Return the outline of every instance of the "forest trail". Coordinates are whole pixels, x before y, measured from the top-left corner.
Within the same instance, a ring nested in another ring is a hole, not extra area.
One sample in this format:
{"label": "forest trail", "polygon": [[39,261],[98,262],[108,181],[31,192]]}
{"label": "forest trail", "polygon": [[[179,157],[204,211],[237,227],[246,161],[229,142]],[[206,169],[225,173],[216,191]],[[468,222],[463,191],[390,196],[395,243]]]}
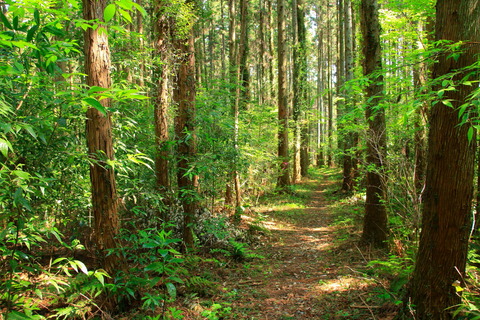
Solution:
{"label": "forest trail", "polygon": [[[330,175],[325,175],[316,180],[306,180],[301,183],[311,188],[304,205],[299,206],[289,203],[273,207],[265,206],[257,209],[268,217],[263,223],[272,233],[253,251],[265,259],[254,259],[249,262],[239,263],[222,271],[220,283],[224,291],[224,295],[216,297],[215,303],[222,305],[225,310],[222,314],[219,308],[218,319],[383,319],[392,319],[392,305],[373,305],[372,293],[382,285],[357,270],[365,270],[368,258],[356,244],[360,233],[347,223],[340,222],[335,217],[335,206],[331,198],[338,198],[334,191],[339,189],[338,178],[335,171],[330,171]],[[352,205],[351,210],[361,210]]]}

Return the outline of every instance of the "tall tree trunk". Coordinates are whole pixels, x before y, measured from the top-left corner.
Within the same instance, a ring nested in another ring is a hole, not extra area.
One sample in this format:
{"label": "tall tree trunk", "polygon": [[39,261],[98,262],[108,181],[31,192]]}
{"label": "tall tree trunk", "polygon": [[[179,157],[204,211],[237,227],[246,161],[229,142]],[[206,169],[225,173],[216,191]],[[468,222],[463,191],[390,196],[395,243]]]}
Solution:
{"label": "tall tree trunk", "polygon": [[[415,228],[418,230],[420,227],[421,213],[421,196],[424,188],[426,169],[426,129],[428,106],[428,99],[423,98],[428,92],[427,86],[428,68],[427,63],[422,61],[413,67],[413,77],[415,89],[418,96],[417,100],[418,104],[415,109],[414,122],[415,133],[414,134],[415,163],[414,168],[414,198],[413,202],[416,212],[414,219]],[[419,26],[418,30],[419,34],[423,34],[422,22],[419,22]],[[420,49],[423,45],[420,39],[417,43],[417,48]]]}
{"label": "tall tree trunk", "polygon": [[[351,129],[346,129],[344,137],[343,175],[342,190],[349,192],[354,188],[356,161],[353,155],[355,144],[355,132]],[[352,15],[351,0],[344,0],[344,7],[345,49],[345,82],[348,83],[353,80],[354,76],[353,37],[353,20]],[[347,114],[354,109],[354,100],[350,92],[345,91],[345,108]]]}
{"label": "tall tree trunk", "polygon": [[293,56],[293,109],[294,131],[294,143],[293,172],[292,179],[294,183],[299,182],[302,176],[307,176],[309,162],[308,155],[308,127],[305,114],[306,109],[307,93],[306,87],[307,77],[307,54],[305,20],[305,16],[302,0],[292,0],[293,11],[292,22],[294,43]]}
{"label": "tall tree trunk", "polygon": [[[472,79],[471,71],[460,71],[452,78],[456,83],[455,90],[445,92],[441,101],[451,101],[452,107],[439,102],[432,106],[428,142],[426,185],[424,194],[422,226],[418,253],[410,289],[411,301],[416,307],[416,319],[453,319],[451,307],[461,302],[452,283],[464,284],[469,235],[471,228],[471,209],[473,194],[474,162],[475,158],[475,133],[469,123],[459,126],[458,108],[467,101],[470,95],[476,88],[472,86],[459,84],[468,74],[471,80],[478,80],[478,71]],[[480,4],[475,0],[438,0],[436,7],[436,28],[435,41],[449,40],[453,42],[464,41],[461,55],[456,60],[447,50],[441,53],[433,67],[433,79],[437,78],[476,63],[479,51],[480,31]],[[473,130],[472,141],[467,139],[469,130]],[[438,85],[435,89],[440,90],[442,86]]]}
{"label": "tall tree trunk", "polygon": [[268,86],[269,92],[269,103],[272,104],[274,103],[275,93],[274,78],[275,80],[274,71],[274,44],[273,19],[272,0],[266,0],[267,6],[267,13],[268,13],[266,22],[267,26],[266,27],[267,33],[268,63],[269,87]]}
{"label": "tall tree trunk", "polygon": [[383,202],[385,193],[385,179],[384,165],[386,150],[386,132],[385,111],[381,104],[384,94],[384,82],[382,72],[382,67],[380,37],[380,25],[378,15],[378,5],[377,0],[362,0],[360,9],[361,19],[361,26],[363,38],[363,47],[364,61],[363,66],[364,74],[370,81],[366,89],[366,119],[368,124],[367,145],[367,166],[371,167],[367,172],[367,184],[365,213],[362,238],[362,242],[373,245],[377,247],[385,247],[387,238],[387,216],[386,209]]}
{"label": "tall tree trunk", "polygon": [[267,83],[265,80],[265,72],[267,64],[266,49],[266,31],[265,33],[266,25],[265,20],[268,19],[266,12],[265,5],[265,1],[260,1],[259,6],[260,6],[259,11],[259,49],[260,59],[258,76],[259,86],[258,91],[258,96],[259,104],[262,105],[267,102],[266,93],[268,94],[268,91],[265,85]]}
{"label": "tall tree trunk", "polygon": [[283,189],[290,185],[289,167],[288,138],[288,115],[287,92],[286,65],[286,52],[285,29],[285,5],[284,0],[277,0],[278,26],[278,88],[278,156],[280,164],[280,175],[278,181],[278,188]]}
{"label": "tall tree trunk", "polygon": [[327,15],[326,13],[327,22],[327,78],[326,80],[327,86],[327,118],[327,164],[329,167],[333,167],[333,136],[333,103],[332,80],[332,66],[333,62],[332,55],[332,48],[333,38],[331,28],[331,24],[330,7],[331,6],[327,5]]}
{"label": "tall tree trunk", "polygon": [[235,152],[235,156],[233,166],[233,181],[236,195],[235,202],[236,212],[235,217],[239,219],[239,211],[241,207],[241,191],[239,174],[238,169],[238,163],[239,149],[238,145],[239,129],[239,117],[240,107],[245,107],[248,95],[248,84],[249,80],[247,67],[246,67],[248,48],[247,28],[248,18],[248,0],[240,0],[240,40],[238,45],[236,41],[236,8],[234,0],[229,0],[230,27],[230,59],[231,77],[232,97],[233,99],[232,110],[234,121],[233,136],[233,140]]}
{"label": "tall tree trunk", "polygon": [[[118,247],[116,237],[119,231],[118,200],[114,170],[107,162],[114,159],[111,119],[107,109],[111,106],[111,99],[107,98],[100,101],[106,111],[106,115],[94,108],[88,108],[86,115],[86,129],[88,153],[91,160],[90,171],[90,176],[92,191],[92,207],[94,219],[94,237],[100,257],[102,268],[111,275],[120,269],[121,261],[115,254],[108,254],[108,250]],[[94,28],[89,28],[84,32],[85,66],[85,72],[87,76],[87,85],[109,89],[111,85],[110,66],[111,68],[110,52],[108,42],[108,34],[104,26]],[[107,0],[83,0],[83,19],[90,21],[103,21],[103,14]],[[114,308],[110,304],[109,308]]]}
{"label": "tall tree trunk", "polygon": [[298,36],[298,13],[297,15],[298,7],[297,0],[292,0],[292,23],[293,45],[293,75],[292,79],[293,97],[293,124],[294,128],[293,137],[293,155],[292,178],[292,183],[296,183],[300,182],[301,178],[300,153],[300,143],[301,145],[300,136],[301,107],[300,88],[300,52]]}
{"label": "tall tree trunk", "polygon": [[171,27],[174,23],[165,11],[165,2],[157,0],[155,10],[155,16],[154,31],[156,39],[155,44],[156,54],[160,61],[155,68],[156,94],[154,102],[155,145],[156,145],[155,165],[156,185],[159,192],[164,192],[169,189],[170,185],[169,176],[169,165],[170,151],[168,145],[169,136],[168,123],[168,107],[170,103],[170,88],[169,84],[171,70],[173,50],[172,45],[172,32]]}
{"label": "tall tree trunk", "polygon": [[[143,87],[145,84],[145,78],[146,72],[145,63],[144,38],[144,22],[142,13],[138,11],[136,11],[136,23],[137,31],[140,36],[139,41],[139,50],[141,54],[140,62],[138,79],[137,82],[139,86]],[[141,6],[143,6],[143,0],[137,0],[137,3]]]}
{"label": "tall tree trunk", "polygon": [[173,100],[177,107],[177,114],[175,118],[175,133],[178,141],[177,148],[178,163],[177,166],[177,180],[179,191],[179,198],[183,207],[184,216],[183,235],[183,240],[186,247],[193,247],[193,225],[195,221],[194,217],[197,206],[196,196],[198,185],[198,176],[194,173],[190,172],[196,152],[194,127],[196,88],[194,32],[193,33],[193,26],[184,36],[180,36],[178,29],[174,45],[178,58],[173,94]]}
{"label": "tall tree trunk", "polygon": [[310,163],[309,158],[309,125],[306,113],[308,97],[307,96],[307,74],[308,70],[306,33],[304,0],[297,0],[297,28],[298,46],[299,50],[298,54],[299,66],[299,102],[302,119],[300,126],[300,169],[301,176],[307,176],[308,172],[308,168]]}
{"label": "tall tree trunk", "polygon": [[318,5],[316,9],[317,19],[317,37],[318,41],[317,56],[317,74],[318,78],[317,87],[317,154],[317,166],[320,167],[325,165],[324,152],[324,138],[325,134],[324,125],[324,84],[325,80],[324,73],[324,61],[323,38],[323,30],[322,21],[323,15],[322,6]]}

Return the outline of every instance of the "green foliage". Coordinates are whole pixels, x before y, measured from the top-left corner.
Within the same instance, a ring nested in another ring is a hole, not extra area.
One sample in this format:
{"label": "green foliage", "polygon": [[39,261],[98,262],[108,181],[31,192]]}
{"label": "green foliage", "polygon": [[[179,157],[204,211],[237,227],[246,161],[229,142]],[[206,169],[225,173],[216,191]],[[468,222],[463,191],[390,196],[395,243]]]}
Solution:
{"label": "green foliage", "polygon": [[121,256],[125,257],[132,267],[126,273],[120,272],[116,277],[114,283],[106,284],[107,291],[120,301],[132,301],[141,300],[143,310],[153,310],[157,308],[162,308],[162,314],[165,316],[167,303],[175,300],[177,296],[177,286],[184,283],[183,277],[187,271],[183,268],[184,259],[180,253],[173,247],[182,240],[172,238],[172,225],[164,224],[160,230],[153,228],[149,228],[132,233],[128,230],[123,230],[122,238],[128,244],[119,249]]}
{"label": "green foliage", "polygon": [[217,303],[212,303],[209,307],[209,309],[202,311],[201,316],[205,317],[205,319],[212,320],[219,320],[231,314],[232,308],[223,306],[221,304]]}
{"label": "green foliage", "polygon": [[408,256],[402,257],[395,255],[390,255],[386,260],[372,260],[368,262],[367,266],[371,267],[370,272],[372,272],[378,277],[385,279],[385,278],[390,280],[390,287],[379,289],[377,297],[385,301],[389,301],[397,305],[401,303],[402,296],[404,292],[404,287],[408,282],[413,271],[413,259]]}
{"label": "green foliage", "polygon": [[212,249],[211,252],[213,253],[218,252],[223,254],[227,257],[234,259],[236,261],[244,261],[254,259],[264,259],[264,257],[251,251],[245,243],[240,242],[230,239],[228,243],[230,243],[226,249]]}

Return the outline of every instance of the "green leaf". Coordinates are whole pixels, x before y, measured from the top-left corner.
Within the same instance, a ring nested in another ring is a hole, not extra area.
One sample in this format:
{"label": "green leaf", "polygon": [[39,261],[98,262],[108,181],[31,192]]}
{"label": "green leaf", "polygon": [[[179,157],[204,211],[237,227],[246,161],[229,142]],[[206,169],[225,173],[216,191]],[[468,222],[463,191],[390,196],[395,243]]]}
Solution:
{"label": "green leaf", "polygon": [[453,106],[450,99],[446,99],[448,100],[443,100],[442,103],[447,106],[451,108],[453,108]]}
{"label": "green leaf", "polygon": [[63,257],[62,257],[55,259],[52,263],[52,265],[54,265],[62,261],[67,260],[67,258]]}
{"label": "green leaf", "polygon": [[29,320],[33,319],[31,317],[24,314],[16,311],[12,311],[6,315],[6,319],[13,320]]}
{"label": "green leaf", "polygon": [[39,26],[37,25],[35,25],[31,27],[27,33],[26,41],[28,41],[28,42],[32,41],[33,37],[34,37],[35,33],[38,29]]}
{"label": "green leaf", "polygon": [[146,10],[141,6],[138,4],[134,2],[132,2],[133,5],[142,15],[143,16],[145,17],[147,14]]}
{"label": "green leaf", "polygon": [[37,136],[35,132],[32,127],[33,126],[28,125],[24,125],[24,129],[34,138],[35,138],[36,140]]}
{"label": "green leaf", "polygon": [[12,26],[5,15],[0,10],[0,19],[3,23],[6,28],[12,30],[13,28]]}
{"label": "green leaf", "polygon": [[74,261],[68,261],[71,267],[77,272],[78,272],[78,268],[76,262]]}
{"label": "green leaf", "polygon": [[23,180],[27,180],[32,176],[29,173],[21,170],[13,170],[12,173],[18,177]]}
{"label": "green leaf", "polygon": [[470,104],[469,103],[465,103],[461,105],[458,110],[458,118],[461,118],[467,109]]}
{"label": "green leaf", "polygon": [[8,155],[8,151],[9,149],[12,150],[12,147],[9,141],[4,139],[0,138],[0,152],[4,155],[2,156],[7,157]]}
{"label": "green leaf", "polygon": [[37,26],[40,25],[40,18],[38,9],[35,9],[34,14],[34,20]]}
{"label": "green leaf", "polygon": [[130,0],[120,0],[116,1],[116,3],[118,6],[127,10],[132,10],[134,2]]}
{"label": "green leaf", "polygon": [[88,94],[100,92],[106,91],[109,89],[97,86],[91,86],[87,92]]}
{"label": "green leaf", "polygon": [[171,283],[166,283],[166,287],[169,295],[174,299],[176,298],[176,295],[177,293],[175,285]]}
{"label": "green leaf", "polygon": [[18,16],[15,16],[12,21],[13,28],[16,30],[17,30],[21,31],[19,30],[19,26],[18,24],[19,20]]}
{"label": "green leaf", "polygon": [[114,17],[116,9],[116,5],[114,4],[110,4],[105,8],[104,13],[104,21],[107,22],[108,22]]}
{"label": "green leaf", "polygon": [[474,128],[471,126],[470,126],[467,133],[467,137],[469,142],[471,142],[474,134]]}
{"label": "green leaf", "polygon": [[80,269],[84,274],[88,274],[88,270],[84,263],[83,262],[78,260],[74,260],[74,261]]}
{"label": "green leaf", "polygon": [[106,108],[97,100],[93,98],[84,98],[83,101],[89,105],[96,109],[100,112],[105,116],[106,116],[107,112]]}
{"label": "green leaf", "polygon": [[120,13],[124,19],[130,23],[132,23],[132,18],[130,14],[128,13],[129,12],[122,9],[119,9]]}

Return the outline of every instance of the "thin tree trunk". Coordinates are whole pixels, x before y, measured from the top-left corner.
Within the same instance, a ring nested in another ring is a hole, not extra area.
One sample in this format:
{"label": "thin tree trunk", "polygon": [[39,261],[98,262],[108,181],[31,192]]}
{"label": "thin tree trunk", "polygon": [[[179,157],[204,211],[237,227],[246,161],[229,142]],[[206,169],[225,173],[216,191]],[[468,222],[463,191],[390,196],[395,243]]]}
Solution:
{"label": "thin tree trunk", "polygon": [[266,22],[267,24],[267,35],[268,57],[268,63],[269,85],[269,103],[272,104],[274,103],[275,92],[275,88],[274,83],[275,78],[273,69],[274,59],[274,43],[273,45],[274,40],[273,23],[273,19],[272,0],[266,0],[267,4],[267,8],[268,18]]}
{"label": "thin tree trunk", "polygon": [[293,137],[293,156],[292,179],[292,183],[296,183],[300,182],[301,178],[300,153],[301,136],[300,135],[300,116],[301,112],[300,83],[300,51],[298,37],[298,16],[297,11],[298,9],[297,0],[292,0],[292,23],[293,45],[293,75],[292,79],[293,97],[293,124],[294,128]]}
{"label": "thin tree trunk", "polygon": [[[137,25],[137,31],[140,36],[139,41],[140,43],[139,50],[141,53],[138,80],[138,85],[142,87],[145,85],[145,78],[146,70],[145,66],[144,43],[144,24],[142,12],[136,11]],[[141,6],[143,6],[143,0],[137,0],[137,3]]]}
{"label": "thin tree trunk", "polygon": [[[344,137],[344,148],[343,171],[343,175],[342,190],[348,192],[353,191],[354,187],[355,175],[356,177],[355,168],[354,152],[355,132],[351,129],[346,129]],[[354,76],[353,38],[353,23],[351,7],[351,0],[344,0],[344,14],[345,36],[345,82],[348,83],[353,80]],[[350,92],[345,92],[345,111],[348,113],[354,109],[354,100]]]}
{"label": "thin tree trunk", "polygon": [[323,29],[322,22],[323,14],[321,6],[317,6],[317,35],[318,39],[317,58],[317,74],[318,78],[317,85],[317,113],[318,117],[317,122],[317,166],[320,167],[325,165],[324,152],[323,154],[324,146],[324,138],[325,134],[324,125],[324,84],[325,80],[324,73],[324,66],[323,35]]}
{"label": "thin tree trunk", "polygon": [[327,67],[327,80],[326,78],[327,86],[327,103],[328,101],[327,110],[327,164],[329,167],[333,167],[333,150],[332,146],[333,142],[333,104],[332,81],[332,63],[333,65],[332,52],[331,47],[333,42],[332,38],[331,23],[330,10],[327,4]]}
{"label": "thin tree trunk", "polygon": [[278,24],[278,106],[278,156],[280,164],[280,175],[278,181],[278,189],[284,189],[290,185],[289,167],[288,140],[288,116],[286,67],[286,63],[285,20],[285,5],[284,0],[277,0]]}
{"label": "thin tree trunk", "polygon": [[367,145],[367,166],[371,167],[367,172],[367,183],[365,213],[362,238],[362,242],[373,245],[377,247],[385,247],[387,238],[387,215],[385,206],[383,202],[385,193],[385,176],[384,165],[386,150],[386,131],[385,112],[384,108],[380,106],[384,93],[384,84],[382,72],[382,67],[380,37],[380,25],[378,15],[378,5],[377,0],[362,0],[360,12],[361,14],[361,26],[363,38],[363,46],[364,62],[363,66],[364,74],[370,81],[366,89],[366,97],[367,101],[366,112],[366,119],[368,124]]}
{"label": "thin tree trunk", "polygon": [[168,145],[169,136],[168,125],[168,112],[170,101],[170,78],[173,50],[171,41],[172,41],[171,27],[173,22],[165,11],[165,3],[157,0],[155,11],[156,20],[154,26],[154,31],[156,39],[155,45],[156,55],[160,58],[160,62],[156,67],[156,92],[154,110],[155,138],[156,151],[155,162],[156,185],[159,192],[164,192],[170,188],[169,173],[169,163],[170,151]]}
{"label": "thin tree trunk", "polygon": [[299,63],[299,101],[302,120],[300,124],[300,172],[301,176],[308,176],[309,158],[309,123],[306,115],[307,103],[308,99],[307,94],[307,75],[308,71],[307,58],[307,48],[304,1],[302,0],[297,0],[297,27],[298,31],[297,33],[299,49],[298,55]]}

